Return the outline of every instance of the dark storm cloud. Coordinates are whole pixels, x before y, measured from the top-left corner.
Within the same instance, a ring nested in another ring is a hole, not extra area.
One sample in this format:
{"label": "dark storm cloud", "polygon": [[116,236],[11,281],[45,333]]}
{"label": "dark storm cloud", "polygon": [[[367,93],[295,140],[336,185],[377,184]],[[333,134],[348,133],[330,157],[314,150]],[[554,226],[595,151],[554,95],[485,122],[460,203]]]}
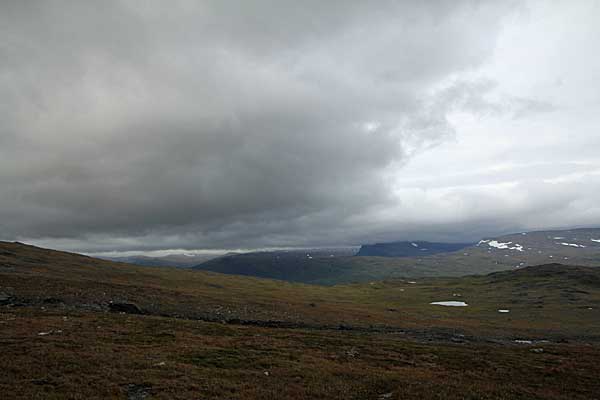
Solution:
{"label": "dark storm cloud", "polygon": [[[22,238],[53,241],[84,250],[184,247],[198,248],[346,243],[392,229],[385,222],[364,224],[369,218],[398,203],[389,183],[391,173],[413,156],[453,137],[454,130],[446,115],[457,107],[493,107],[476,96],[489,89],[457,84],[442,90],[456,75],[476,69],[491,56],[503,18],[518,6],[512,3],[457,1],[423,2],[323,2],[125,1],[121,2],[7,1],[0,6],[0,91],[0,236],[6,239]],[[546,102],[512,98],[514,113],[552,110]]]}

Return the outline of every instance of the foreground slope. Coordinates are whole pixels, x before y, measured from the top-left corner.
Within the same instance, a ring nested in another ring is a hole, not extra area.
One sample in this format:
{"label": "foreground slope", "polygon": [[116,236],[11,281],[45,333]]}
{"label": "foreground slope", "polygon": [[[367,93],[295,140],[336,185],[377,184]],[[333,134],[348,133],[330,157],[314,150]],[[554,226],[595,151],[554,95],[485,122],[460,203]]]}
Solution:
{"label": "foreground slope", "polygon": [[3,399],[355,399],[570,399],[595,399],[600,390],[599,375],[600,348],[596,345],[573,342],[502,345],[490,343],[450,343],[435,341],[425,343],[406,339],[400,334],[377,334],[348,331],[323,331],[231,325],[161,317],[66,311],[59,308],[36,309],[34,308],[0,310],[0,340],[2,344],[0,386]]}
{"label": "foreground slope", "polygon": [[[123,398],[193,399],[336,398],[361,399],[439,398],[450,399],[474,398],[592,399],[600,390],[597,378],[600,371],[600,269],[552,264],[465,278],[402,280],[330,287],[315,286],[168,268],[137,267],[18,244],[0,243],[0,360],[0,391],[6,399]],[[470,304],[466,307],[440,307],[429,303],[456,299]],[[109,312],[116,303],[140,307],[115,309],[129,313]],[[499,313],[497,309],[509,309],[510,313]]]}

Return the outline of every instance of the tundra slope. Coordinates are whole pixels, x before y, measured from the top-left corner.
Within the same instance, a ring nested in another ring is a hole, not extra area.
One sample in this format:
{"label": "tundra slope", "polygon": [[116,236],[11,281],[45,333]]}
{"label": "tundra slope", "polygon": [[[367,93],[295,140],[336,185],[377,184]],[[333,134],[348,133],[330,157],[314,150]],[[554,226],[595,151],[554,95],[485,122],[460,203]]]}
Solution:
{"label": "tundra slope", "polygon": [[[462,400],[467,392],[473,398],[502,399],[592,399],[600,390],[597,377],[600,372],[600,269],[549,265],[463,278],[434,278],[324,287],[169,268],[139,267],[12,243],[0,243],[0,365],[0,391],[6,399],[120,398],[193,399],[335,398],[362,399],[438,398]],[[452,299],[466,302],[468,307],[448,308],[429,304]],[[134,307],[114,308],[115,303]],[[496,311],[510,308],[508,315]]]}
{"label": "tundra slope", "polygon": [[[0,291],[10,303],[35,306],[56,304],[73,309],[108,311],[111,303],[135,303],[145,314],[229,322],[259,321],[272,325],[329,328],[343,327],[391,331],[404,328],[457,330],[475,336],[485,335],[507,338],[517,335],[529,336],[541,333],[552,336],[593,337],[600,334],[600,289],[599,285],[600,269],[587,267],[553,264],[495,273],[489,275],[454,278],[393,279],[388,281],[341,285],[331,287],[293,283],[248,277],[233,276],[209,272],[155,267],[140,267],[19,244],[0,243]],[[470,305],[460,312],[431,306],[431,302],[450,300],[465,301]],[[501,315],[497,309],[511,309],[510,316]]]}

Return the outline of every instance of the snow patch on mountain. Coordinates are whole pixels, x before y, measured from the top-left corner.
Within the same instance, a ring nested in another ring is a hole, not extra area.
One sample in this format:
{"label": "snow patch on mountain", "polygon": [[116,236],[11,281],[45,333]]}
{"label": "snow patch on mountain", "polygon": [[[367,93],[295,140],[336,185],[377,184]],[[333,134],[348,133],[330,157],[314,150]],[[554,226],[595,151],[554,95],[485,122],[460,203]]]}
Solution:
{"label": "snow patch on mountain", "polygon": [[578,248],[584,248],[587,246],[571,243],[561,242],[560,245],[573,247]]}
{"label": "snow patch on mountain", "polygon": [[524,251],[523,246],[519,244],[511,242],[499,242],[495,240],[490,240],[488,241],[480,241],[480,243],[486,243],[489,245],[488,246],[500,249],[506,249],[511,250]]}

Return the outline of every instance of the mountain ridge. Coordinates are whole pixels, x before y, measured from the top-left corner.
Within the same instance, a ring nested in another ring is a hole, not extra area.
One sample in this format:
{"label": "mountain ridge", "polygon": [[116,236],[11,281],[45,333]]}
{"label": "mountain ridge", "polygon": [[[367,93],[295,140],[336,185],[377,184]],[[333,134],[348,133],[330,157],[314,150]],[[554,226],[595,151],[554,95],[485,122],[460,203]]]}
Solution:
{"label": "mountain ridge", "polygon": [[435,242],[415,240],[416,241],[404,241],[388,242],[362,245],[356,255],[361,256],[401,257],[414,257],[423,256],[458,251],[475,243],[459,243]]}
{"label": "mountain ridge", "polygon": [[330,285],[398,278],[416,278],[442,276],[459,276],[483,274],[535,265],[557,262],[570,265],[600,266],[600,241],[600,229],[593,228],[523,232],[495,237],[485,238],[474,244],[456,251],[413,257],[378,257],[357,255],[350,257],[307,257],[301,253],[264,252],[240,254],[208,261],[192,268],[228,274],[260,277],[315,284]]}

